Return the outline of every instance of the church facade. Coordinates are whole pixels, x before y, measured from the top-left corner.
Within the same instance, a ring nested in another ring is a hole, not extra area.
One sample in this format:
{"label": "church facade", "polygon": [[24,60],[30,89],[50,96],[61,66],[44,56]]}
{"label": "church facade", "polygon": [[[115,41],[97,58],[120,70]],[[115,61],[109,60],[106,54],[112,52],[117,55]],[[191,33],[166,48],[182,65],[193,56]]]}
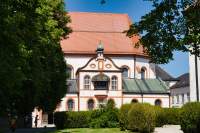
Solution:
{"label": "church facade", "polygon": [[170,97],[169,88],[160,78],[156,78],[155,69],[155,64],[151,63],[147,55],[143,52],[143,48],[141,46],[137,46],[139,36],[136,35],[131,38],[127,37],[124,31],[128,29],[131,23],[131,22],[127,14],[97,13],[93,13],[73,12],[68,14],[70,15],[72,22],[70,25],[73,31],[68,38],[61,41],[61,46],[64,53],[67,66],[67,72],[69,75],[67,82],[67,93],[55,111],[79,111],[96,109],[104,106],[109,99],[112,99],[118,109],[123,104],[134,102],[147,103],[164,107],[170,107]]}

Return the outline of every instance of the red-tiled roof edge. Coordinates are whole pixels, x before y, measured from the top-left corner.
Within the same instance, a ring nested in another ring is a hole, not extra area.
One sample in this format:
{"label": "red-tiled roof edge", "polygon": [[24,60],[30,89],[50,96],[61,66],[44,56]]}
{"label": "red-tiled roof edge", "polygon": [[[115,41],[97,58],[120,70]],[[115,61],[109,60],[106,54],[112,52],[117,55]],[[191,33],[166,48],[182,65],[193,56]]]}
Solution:
{"label": "red-tiled roof edge", "polygon": [[[67,13],[70,17],[70,14],[77,14],[75,13],[80,14],[97,14],[112,15],[118,15],[122,16],[122,15],[126,17],[129,25],[133,24],[132,23],[131,19],[130,18],[127,13],[117,13],[101,12],[67,12]],[[104,52],[106,53],[104,54],[111,55],[132,55],[139,56],[148,57],[148,55],[143,52],[119,52],[110,51],[109,53]],[[75,54],[73,55],[78,54],[79,54],[88,55],[86,54],[92,55],[96,54],[94,49],[94,53],[90,51],[67,51],[63,50],[63,53],[66,54],[71,54],[69,55]],[[139,35],[135,35],[138,36],[140,39],[140,36]],[[132,41],[134,40],[132,39],[131,39]]]}

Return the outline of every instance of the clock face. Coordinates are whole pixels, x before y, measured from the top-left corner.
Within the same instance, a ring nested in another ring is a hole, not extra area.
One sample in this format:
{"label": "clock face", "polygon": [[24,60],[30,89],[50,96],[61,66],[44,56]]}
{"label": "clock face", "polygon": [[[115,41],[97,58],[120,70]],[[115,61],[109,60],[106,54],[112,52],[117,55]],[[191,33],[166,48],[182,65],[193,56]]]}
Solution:
{"label": "clock face", "polygon": [[107,69],[111,68],[111,64],[106,64],[106,66],[105,64],[106,68],[109,68]]}
{"label": "clock face", "polygon": [[91,64],[90,66],[91,68],[95,68],[97,66],[95,64]]}

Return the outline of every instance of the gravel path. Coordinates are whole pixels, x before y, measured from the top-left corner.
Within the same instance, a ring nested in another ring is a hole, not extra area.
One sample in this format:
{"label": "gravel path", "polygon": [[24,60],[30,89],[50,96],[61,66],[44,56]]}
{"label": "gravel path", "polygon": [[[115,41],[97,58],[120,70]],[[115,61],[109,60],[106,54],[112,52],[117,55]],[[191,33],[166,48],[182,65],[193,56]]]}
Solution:
{"label": "gravel path", "polygon": [[155,128],[155,129],[154,133],[183,133],[183,131],[181,129],[180,125],[165,125],[162,127],[161,127],[157,128],[159,127]]}

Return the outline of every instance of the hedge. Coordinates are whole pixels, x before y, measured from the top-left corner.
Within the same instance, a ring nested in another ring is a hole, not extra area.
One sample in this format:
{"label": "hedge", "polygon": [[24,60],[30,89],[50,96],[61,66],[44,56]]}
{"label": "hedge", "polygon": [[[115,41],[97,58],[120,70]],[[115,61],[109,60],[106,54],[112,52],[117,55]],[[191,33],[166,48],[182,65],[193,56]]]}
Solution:
{"label": "hedge", "polygon": [[54,114],[55,122],[57,129],[72,128],[90,128],[88,127],[97,128],[105,128],[120,127],[121,130],[129,130],[143,132],[150,132],[154,130],[155,126],[162,126],[168,124],[178,125],[179,124],[181,125],[181,129],[186,133],[198,133],[200,130],[200,103],[195,102],[193,103],[189,103],[185,104],[182,108],[163,108],[155,106],[152,106],[148,104],[142,104],[138,103],[134,104],[126,104],[121,106],[120,111],[113,106],[113,102],[109,102],[109,104],[104,108],[91,111],[68,112],[57,112]]}
{"label": "hedge", "polygon": [[101,109],[95,110],[93,111],[91,115],[91,118],[90,127],[95,128],[107,128],[105,127],[110,128],[119,127],[119,126],[118,122],[119,124],[118,116],[119,110],[116,108],[115,107],[113,100],[109,100],[106,106],[104,106],[106,107]]}
{"label": "hedge", "polygon": [[180,124],[180,108],[168,108],[154,107],[156,114],[156,126],[159,127],[160,127],[167,124],[178,125]]}
{"label": "hedge", "polygon": [[199,133],[200,131],[200,103],[198,102],[190,102],[192,103],[188,103],[183,106],[181,110],[181,114],[180,117],[181,115],[180,122],[181,128],[184,132],[185,133]]}
{"label": "hedge", "polygon": [[91,111],[81,111],[77,112],[67,112],[66,115],[67,113],[67,118],[65,123],[65,127],[68,128],[88,128],[89,126],[90,121]]}
{"label": "hedge", "polygon": [[128,129],[130,129],[132,131],[139,131],[141,133],[152,133],[150,132],[154,131],[155,125],[155,117],[156,117],[155,113],[155,109],[149,104],[132,104],[131,108],[128,113],[128,120],[129,124],[128,125]]}
{"label": "hedge", "polygon": [[128,113],[131,107],[131,104],[126,104],[122,105],[120,109],[118,119],[119,117],[119,125],[121,130],[123,131],[128,129]]}
{"label": "hedge", "polygon": [[88,127],[97,128],[110,128],[119,127],[119,123],[118,116],[119,110],[116,108],[115,107],[114,103],[111,99],[104,108],[91,111],[87,111],[71,112],[56,112],[54,116],[55,120],[55,124],[57,128],[57,129],[72,128],[90,128]]}
{"label": "hedge", "polygon": [[65,128],[65,124],[67,119],[67,113],[65,112],[55,112],[54,115],[54,124],[55,124],[57,129],[64,129]]}

